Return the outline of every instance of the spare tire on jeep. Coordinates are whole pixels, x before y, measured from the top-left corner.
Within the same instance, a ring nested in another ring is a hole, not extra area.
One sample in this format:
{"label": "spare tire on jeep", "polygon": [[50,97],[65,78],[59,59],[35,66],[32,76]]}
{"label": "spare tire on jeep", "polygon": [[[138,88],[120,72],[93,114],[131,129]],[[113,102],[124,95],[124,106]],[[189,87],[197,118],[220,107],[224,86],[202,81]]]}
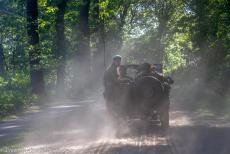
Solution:
{"label": "spare tire on jeep", "polygon": [[155,109],[161,104],[163,96],[163,90],[162,83],[157,79],[151,76],[142,76],[144,77],[137,78],[135,81],[131,91],[131,97],[129,101],[127,103],[127,111],[130,115],[131,116],[138,117],[142,116],[147,117],[151,115],[153,111],[153,109]]}
{"label": "spare tire on jeep", "polygon": [[162,98],[163,94],[163,89],[162,85],[160,81],[154,77],[150,76],[139,77],[135,82],[135,91],[134,89],[135,95],[136,97],[141,100],[152,101],[152,103],[159,103],[156,101],[158,101]]}

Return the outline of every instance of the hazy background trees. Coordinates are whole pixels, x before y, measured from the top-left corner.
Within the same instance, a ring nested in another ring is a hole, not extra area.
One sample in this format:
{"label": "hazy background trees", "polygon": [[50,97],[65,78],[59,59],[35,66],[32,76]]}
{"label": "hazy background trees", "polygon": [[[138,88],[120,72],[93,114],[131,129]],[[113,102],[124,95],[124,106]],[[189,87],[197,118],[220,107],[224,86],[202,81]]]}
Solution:
{"label": "hazy background trees", "polygon": [[113,54],[120,54],[124,56],[124,63],[138,63],[146,61],[153,63],[164,63],[165,74],[173,74],[176,81],[173,94],[174,98],[182,102],[189,102],[190,106],[199,106],[203,103],[205,107],[225,106],[229,100],[230,54],[230,2],[223,0],[192,0],[186,1],[176,0],[55,0],[0,0],[0,89],[4,92],[0,93],[0,115],[24,106],[36,97],[32,94],[49,97],[53,96],[72,97],[81,97],[89,95],[88,89],[100,93],[94,85],[101,85],[101,79],[104,70],[109,64]]}

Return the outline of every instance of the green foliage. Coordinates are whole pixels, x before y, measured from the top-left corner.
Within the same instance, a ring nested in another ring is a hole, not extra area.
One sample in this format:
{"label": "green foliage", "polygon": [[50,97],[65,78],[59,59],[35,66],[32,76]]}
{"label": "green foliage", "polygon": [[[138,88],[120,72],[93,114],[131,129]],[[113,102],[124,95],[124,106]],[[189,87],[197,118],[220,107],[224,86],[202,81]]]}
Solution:
{"label": "green foliage", "polygon": [[0,107],[1,113],[0,111],[0,116],[3,116],[20,111],[25,107],[29,105],[33,99],[33,98],[30,93],[26,93],[17,91],[13,91],[7,90],[9,91],[3,91],[0,96]]}
{"label": "green foliage", "polygon": [[28,86],[28,75],[26,75],[21,73],[17,73],[13,75],[11,75],[11,78],[7,80],[1,77],[0,78],[0,88],[1,92],[0,97],[0,116],[3,116],[20,111],[21,110],[25,107],[29,105],[37,99],[36,96],[31,94],[29,89]]}
{"label": "green foliage", "polygon": [[[228,1],[224,0],[191,0],[187,1],[177,0],[170,0],[166,1],[156,0],[100,0],[96,1],[91,1],[89,22],[90,32],[90,43],[93,54],[97,53],[102,56],[105,45],[106,61],[110,59],[112,54],[119,51],[125,58],[125,61],[129,63],[139,63],[145,61],[153,63],[163,63],[165,72],[179,71],[184,72],[180,74],[180,80],[188,78],[184,74],[190,74],[192,78],[200,80],[203,75],[202,82],[199,82],[199,86],[204,82],[208,85],[215,83],[215,87],[219,86],[217,91],[223,91],[225,83],[229,84],[228,80],[230,67],[230,6]],[[3,48],[3,60],[4,73],[0,75],[0,89],[2,92],[0,95],[0,109],[4,114],[15,110],[28,104],[32,101],[33,97],[30,92],[30,82],[29,52],[32,48],[28,43],[26,24],[26,1],[22,0],[16,0],[12,1],[0,1],[0,43]],[[43,69],[45,76],[46,88],[49,94],[55,94],[55,86],[57,77],[56,72],[57,66],[62,58],[56,58],[56,17],[58,10],[57,6],[62,0],[38,0],[38,9],[39,13],[38,22],[40,39],[37,48],[41,53],[40,57],[34,56],[41,60],[38,67]],[[77,43],[77,35],[79,19],[79,13],[83,1],[68,0],[67,6],[64,17],[65,21],[66,55],[66,68],[68,76],[65,77],[67,87],[66,91],[70,91],[74,74],[73,69],[76,63],[75,58],[78,52]],[[184,88],[189,93],[189,86]],[[92,67],[95,60],[91,57],[92,61]],[[187,71],[192,64],[192,70]],[[201,72],[205,72],[201,76]]]}

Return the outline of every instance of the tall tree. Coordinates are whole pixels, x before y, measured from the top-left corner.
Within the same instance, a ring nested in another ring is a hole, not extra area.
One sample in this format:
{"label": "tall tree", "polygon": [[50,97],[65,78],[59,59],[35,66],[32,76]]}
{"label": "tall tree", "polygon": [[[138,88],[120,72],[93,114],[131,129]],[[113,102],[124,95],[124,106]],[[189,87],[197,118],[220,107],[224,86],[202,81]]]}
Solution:
{"label": "tall tree", "polygon": [[92,26],[91,33],[91,42],[92,40],[94,44],[95,42],[95,50],[93,53],[93,71],[94,75],[100,78],[103,74],[105,66],[105,45],[105,29],[103,20],[100,17],[100,5],[99,0],[93,0],[92,5],[92,14],[90,20],[91,18],[91,28]]}
{"label": "tall tree", "polygon": [[121,2],[123,3],[120,8],[122,10],[119,13],[118,17],[119,16],[118,20],[119,19],[117,22],[118,22],[118,33],[117,37],[119,38],[117,38],[118,48],[116,49],[120,50],[123,44],[123,39],[124,33],[123,29],[126,23],[125,20],[126,22],[126,18],[128,13],[129,7],[130,9],[131,2],[130,0],[126,0]]}
{"label": "tall tree", "polygon": [[2,42],[0,39],[0,75],[1,77],[4,73],[4,55]]}
{"label": "tall tree", "polygon": [[40,65],[41,59],[41,53],[39,49],[39,43],[38,24],[38,7],[37,0],[27,0],[26,11],[27,9],[27,30],[29,43],[30,47],[29,56],[30,72],[31,84],[32,92],[39,95],[44,95],[45,93],[45,87],[43,71]]}
{"label": "tall tree", "polygon": [[173,4],[171,0],[167,1],[156,0],[153,5],[154,5],[155,15],[157,17],[158,21],[157,33],[153,40],[154,44],[153,46],[158,46],[158,48],[154,51],[155,53],[156,61],[160,63],[164,62],[163,61],[163,58],[165,50],[165,46],[164,37],[166,36],[168,23],[173,13]]}
{"label": "tall tree", "polygon": [[105,29],[106,35],[105,39],[106,41],[106,45],[107,59],[111,59],[111,56],[117,52],[119,52],[121,49],[123,44],[124,32],[124,27],[126,23],[127,14],[128,14],[130,6],[131,6],[132,2],[131,0],[120,0],[116,1],[108,1],[108,3],[104,9],[106,13],[102,13],[105,14],[103,18],[105,18]]}
{"label": "tall tree", "polygon": [[[83,63],[86,59],[88,64],[89,63],[90,53],[90,37],[89,20],[89,12],[90,0],[82,0],[81,3],[80,7],[79,20],[78,27],[77,25],[78,31],[77,29],[78,35],[78,57],[80,57],[79,60],[81,60]],[[85,68],[88,69],[90,68]]]}
{"label": "tall tree", "polygon": [[91,56],[90,53],[90,37],[89,18],[90,0],[82,0],[79,7],[80,7],[79,16],[79,21],[76,27],[77,27],[77,50],[75,62],[76,67],[75,74],[75,88],[77,91],[77,93],[84,93],[84,91],[85,87],[89,85],[90,75]]}
{"label": "tall tree", "polygon": [[66,56],[66,44],[65,46],[66,39],[64,31],[65,31],[64,16],[66,7],[68,0],[61,0],[57,5],[58,11],[57,9],[56,16],[56,26],[55,24],[56,30],[56,54],[58,59],[57,74],[57,82],[56,87],[57,85],[57,91],[58,95],[63,94],[63,91],[60,89],[63,89],[65,80],[65,74]]}

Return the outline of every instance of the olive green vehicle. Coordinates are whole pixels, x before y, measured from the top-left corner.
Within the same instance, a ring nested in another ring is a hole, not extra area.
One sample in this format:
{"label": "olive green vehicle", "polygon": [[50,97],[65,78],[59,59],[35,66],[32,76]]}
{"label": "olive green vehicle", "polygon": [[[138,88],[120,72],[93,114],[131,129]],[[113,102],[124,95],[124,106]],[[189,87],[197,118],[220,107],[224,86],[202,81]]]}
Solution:
{"label": "olive green vehicle", "polygon": [[[131,77],[131,80],[122,81],[118,83],[115,89],[115,96],[113,101],[113,105],[112,109],[116,115],[126,120],[139,119],[160,124],[162,128],[169,128],[169,109],[170,103],[169,98],[170,86],[173,82],[172,78],[162,76],[163,80],[158,78],[152,74],[139,76],[139,71],[140,65],[124,65],[127,69],[127,76]],[[158,64],[155,64],[156,71],[160,74],[162,71],[162,65]]]}

